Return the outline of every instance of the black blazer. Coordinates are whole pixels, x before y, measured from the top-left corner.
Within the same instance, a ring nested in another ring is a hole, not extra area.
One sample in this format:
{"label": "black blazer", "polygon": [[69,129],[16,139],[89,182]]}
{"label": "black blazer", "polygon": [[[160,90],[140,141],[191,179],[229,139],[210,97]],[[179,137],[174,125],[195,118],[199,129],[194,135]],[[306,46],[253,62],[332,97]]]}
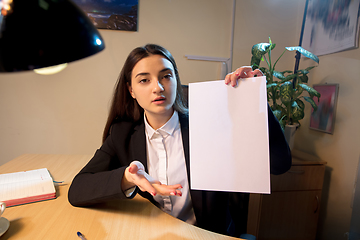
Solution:
{"label": "black blazer", "polygon": [[[113,124],[111,129],[110,134],[104,143],[85,167],[75,176],[69,190],[68,197],[70,203],[74,206],[87,206],[115,199],[127,199],[121,188],[121,182],[125,169],[132,161],[137,160],[143,163],[147,172],[146,139],[144,122],[142,118],[139,122],[123,121]],[[238,199],[235,193],[212,191],[190,190],[192,202],[197,222],[197,226],[212,231],[225,234],[229,223],[229,213],[232,215],[237,215],[236,206],[231,209],[234,204],[229,204],[230,200]],[[272,174],[280,174],[285,172],[291,167],[291,154],[279,124],[268,106],[269,141],[270,155],[270,170]],[[181,128],[185,158],[187,169],[188,178],[190,182],[189,144],[189,124],[187,115],[179,113],[179,117]],[[149,193],[135,189],[139,194],[148,199],[158,207],[157,203]]]}

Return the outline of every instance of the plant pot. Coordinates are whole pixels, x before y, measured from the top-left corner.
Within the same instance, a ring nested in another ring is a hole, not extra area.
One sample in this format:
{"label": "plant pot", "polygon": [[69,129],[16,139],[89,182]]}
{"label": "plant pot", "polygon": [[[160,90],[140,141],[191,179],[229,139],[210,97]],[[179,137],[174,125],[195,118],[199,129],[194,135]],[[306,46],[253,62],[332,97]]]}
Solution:
{"label": "plant pot", "polygon": [[299,125],[300,124],[294,124],[292,125],[285,125],[285,130],[284,132],[286,140],[290,148],[290,150],[292,150],[294,145],[294,136],[297,129]]}

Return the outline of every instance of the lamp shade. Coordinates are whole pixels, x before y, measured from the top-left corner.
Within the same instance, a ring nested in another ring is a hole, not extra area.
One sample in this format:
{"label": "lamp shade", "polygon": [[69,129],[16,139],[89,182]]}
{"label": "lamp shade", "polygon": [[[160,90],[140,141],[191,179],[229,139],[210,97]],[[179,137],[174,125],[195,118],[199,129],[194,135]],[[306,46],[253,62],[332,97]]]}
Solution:
{"label": "lamp shade", "polygon": [[100,34],[83,11],[72,2],[68,0],[2,0],[1,8],[0,23],[0,72],[12,72],[37,69],[70,62],[87,57],[101,51],[105,48],[104,42]]}

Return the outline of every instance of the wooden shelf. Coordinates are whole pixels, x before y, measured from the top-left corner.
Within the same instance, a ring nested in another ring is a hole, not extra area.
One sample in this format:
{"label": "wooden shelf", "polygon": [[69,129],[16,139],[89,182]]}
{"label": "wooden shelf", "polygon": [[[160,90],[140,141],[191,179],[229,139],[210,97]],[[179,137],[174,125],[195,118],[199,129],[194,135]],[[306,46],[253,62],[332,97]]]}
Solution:
{"label": "wooden shelf", "polygon": [[325,171],[325,166],[326,162],[314,156],[299,152],[292,152],[293,156],[293,161],[292,166],[289,171],[281,175],[271,175],[271,184],[272,194],[250,194],[249,205],[247,231],[248,233],[256,236],[258,240],[283,239],[295,240],[296,239],[315,239],[318,219],[319,215],[320,201]]}

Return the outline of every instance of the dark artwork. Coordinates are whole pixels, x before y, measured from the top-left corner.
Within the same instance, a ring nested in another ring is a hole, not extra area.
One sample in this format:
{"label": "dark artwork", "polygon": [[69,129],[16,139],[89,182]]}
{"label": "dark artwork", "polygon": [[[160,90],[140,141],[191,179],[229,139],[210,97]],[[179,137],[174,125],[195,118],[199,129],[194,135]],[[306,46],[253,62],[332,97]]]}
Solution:
{"label": "dark artwork", "polygon": [[120,30],[133,31],[137,31],[138,5],[138,0],[73,0],[73,2],[79,6],[87,15],[93,23],[97,29],[102,29]]}

